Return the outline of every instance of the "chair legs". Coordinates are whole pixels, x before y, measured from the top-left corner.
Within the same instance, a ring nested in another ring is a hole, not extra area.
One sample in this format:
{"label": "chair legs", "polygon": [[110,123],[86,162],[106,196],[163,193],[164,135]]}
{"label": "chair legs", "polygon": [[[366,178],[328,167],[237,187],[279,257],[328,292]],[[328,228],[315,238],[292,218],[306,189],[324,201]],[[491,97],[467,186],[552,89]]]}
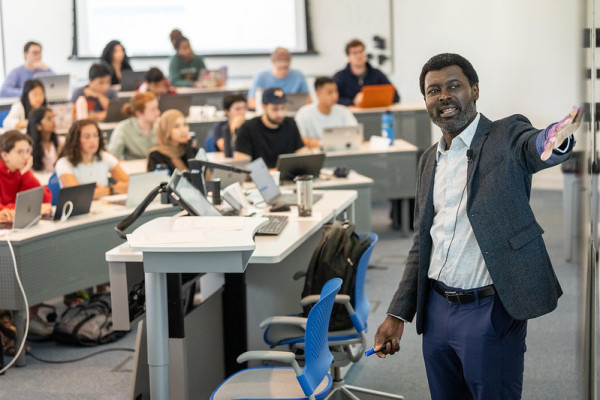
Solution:
{"label": "chair legs", "polygon": [[340,368],[334,367],[332,371],[332,389],[325,398],[325,400],[374,400],[389,399],[404,400],[403,396],[383,392],[369,389],[346,385],[344,380],[341,376]]}

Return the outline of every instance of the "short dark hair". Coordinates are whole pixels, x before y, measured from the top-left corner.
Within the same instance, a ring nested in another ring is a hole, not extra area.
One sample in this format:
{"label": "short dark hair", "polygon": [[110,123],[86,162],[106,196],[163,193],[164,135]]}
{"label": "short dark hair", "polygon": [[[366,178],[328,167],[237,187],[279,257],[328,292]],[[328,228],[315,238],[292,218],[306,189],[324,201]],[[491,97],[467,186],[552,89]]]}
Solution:
{"label": "short dark hair", "polygon": [[98,63],[96,63],[92,64],[89,70],[89,79],[90,81],[95,79],[100,78],[107,76],[110,77],[112,74],[111,66],[110,68],[106,63],[102,62]]}
{"label": "short dark hair", "polygon": [[345,51],[346,55],[349,55],[350,49],[356,47],[362,46],[364,48],[363,49],[367,47],[365,45],[361,40],[357,39],[352,39],[347,43],[345,47]]}
{"label": "short dark hair", "polygon": [[25,81],[20,101],[23,106],[26,119],[32,110],[32,107],[29,101],[29,97],[28,96],[30,91],[40,86],[44,92],[44,100],[42,105],[47,105],[47,100],[45,96],[45,89],[43,83],[38,79],[31,79]]}
{"label": "short dark hair", "polygon": [[0,152],[10,152],[14,147],[17,142],[22,141],[26,141],[31,145],[32,142],[30,137],[26,134],[22,133],[18,130],[9,130],[0,136]]}
{"label": "short dark hair", "polygon": [[165,78],[164,74],[163,73],[160,69],[156,67],[151,67],[147,72],[145,76],[146,82],[151,83],[155,83],[162,82]]}
{"label": "short dark hair", "polygon": [[320,76],[322,77],[318,77],[315,79],[314,86],[315,90],[318,90],[327,84],[336,84],[336,83],[331,77],[327,76]]}
{"label": "short dark hair", "polygon": [[234,103],[238,102],[242,102],[247,103],[247,101],[246,97],[242,94],[230,94],[223,97],[223,106],[224,110],[229,110]]}
{"label": "short dark hair", "polygon": [[470,62],[460,55],[452,53],[443,53],[434,56],[426,62],[422,69],[419,80],[421,93],[425,96],[425,77],[428,72],[433,71],[437,71],[447,67],[456,65],[461,68],[463,72],[468,79],[471,86],[479,83],[478,75]]}
{"label": "short dark hair", "polygon": [[37,42],[33,41],[28,41],[24,46],[24,52],[27,53],[31,46],[36,46],[40,47],[40,49],[42,48],[41,44]]}

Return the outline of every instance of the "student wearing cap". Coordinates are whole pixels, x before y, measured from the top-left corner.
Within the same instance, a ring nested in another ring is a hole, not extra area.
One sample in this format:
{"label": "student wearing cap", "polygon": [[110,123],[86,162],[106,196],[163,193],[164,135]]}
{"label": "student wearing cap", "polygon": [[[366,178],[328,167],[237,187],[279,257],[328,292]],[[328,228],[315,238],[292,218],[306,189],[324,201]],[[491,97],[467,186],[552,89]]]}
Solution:
{"label": "student wearing cap", "polygon": [[264,91],[270,88],[280,88],[286,93],[306,93],[308,98],[307,103],[311,102],[309,91],[306,79],[304,75],[301,71],[290,68],[291,62],[291,53],[286,48],[277,47],[271,55],[272,66],[270,70],[265,70],[258,73],[254,78],[248,93],[248,107],[255,110],[256,102],[256,91],[260,88]]}
{"label": "student wearing cap", "polygon": [[[384,73],[368,64],[365,52],[365,44],[356,38],[346,44],[345,51],[347,56],[348,62],[347,66],[342,70],[337,72],[333,77],[338,87],[339,93],[338,103],[349,106],[359,106],[362,100],[362,87],[371,85],[392,84]],[[399,92],[395,89],[394,103],[400,102]]]}
{"label": "student wearing cap", "polygon": [[245,122],[239,129],[235,145],[234,160],[249,161],[262,157],[269,169],[275,167],[279,155],[305,151],[304,145],[294,119],[285,116],[285,112],[287,100],[284,91],[278,87],[265,90],[262,97],[263,114]]}
{"label": "student wearing cap", "polygon": [[348,107],[338,104],[338,89],[336,83],[332,78],[323,76],[316,79],[314,85],[317,98],[317,104],[308,104],[300,108],[295,116],[295,120],[300,132],[305,145],[310,148],[320,148],[320,141],[324,128],[350,126],[358,126],[358,121]]}

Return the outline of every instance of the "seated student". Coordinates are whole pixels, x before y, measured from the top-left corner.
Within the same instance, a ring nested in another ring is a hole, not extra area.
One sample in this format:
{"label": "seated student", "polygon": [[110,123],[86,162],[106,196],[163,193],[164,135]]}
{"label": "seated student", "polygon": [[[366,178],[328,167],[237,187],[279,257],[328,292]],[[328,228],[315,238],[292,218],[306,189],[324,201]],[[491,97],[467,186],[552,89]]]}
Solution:
{"label": "seated student", "polygon": [[156,128],[156,133],[158,145],[151,149],[148,156],[147,171],[153,171],[158,168],[166,168],[172,173],[174,169],[183,171],[188,169],[187,160],[195,157],[197,150],[190,145],[190,134],[189,126],[183,114],[179,110],[172,109],[164,112],[159,119]]}
{"label": "seated student", "polygon": [[172,43],[176,51],[175,55],[171,57],[169,65],[169,79],[174,86],[179,87],[197,87],[201,85],[198,81],[200,72],[206,68],[203,58],[199,55],[195,55],[190,45],[189,39],[185,37],[177,28],[171,32],[170,37]]}
{"label": "seated student", "polygon": [[100,59],[112,68],[111,75],[111,85],[120,85],[122,75],[122,71],[132,71],[132,68],[129,62],[129,59],[123,46],[118,40],[111,40],[105,47],[102,52]]}
{"label": "seated student", "polygon": [[31,111],[43,105],[47,105],[47,101],[45,95],[45,90],[43,84],[38,79],[32,79],[26,81],[23,87],[23,92],[20,101],[14,103],[11,108],[3,123],[3,127],[7,129],[22,129],[27,127],[27,119]]}
{"label": "seated student", "polygon": [[320,77],[315,80],[314,84],[316,95],[318,100],[316,104],[309,104],[304,106],[299,109],[295,116],[295,120],[305,145],[310,148],[320,148],[320,140],[322,136],[323,129],[328,127],[351,126],[356,126],[358,123],[353,113],[347,107],[337,104],[338,98],[338,90],[335,81],[329,77]]}
{"label": "seated student", "polygon": [[235,142],[237,130],[245,121],[245,117],[247,109],[247,104],[245,96],[241,94],[232,94],[224,96],[223,105],[228,120],[215,124],[211,133],[215,140],[215,144],[218,150],[224,152],[226,157],[233,157],[233,150],[235,147]]}
{"label": "seated student", "polygon": [[[16,130],[9,130],[0,136],[0,209],[7,209],[0,217],[0,221],[7,222],[11,222],[14,215],[14,211],[17,193],[26,190],[41,186],[40,182],[36,178],[31,170],[22,173],[28,166],[31,160],[31,137]],[[52,196],[49,190],[45,187],[43,198],[43,204],[41,212],[44,214],[50,213]]]}
{"label": "seated student", "polygon": [[152,92],[158,99],[161,95],[168,94],[175,94],[176,92],[175,88],[171,86],[171,85],[168,79],[166,79],[162,71],[158,68],[152,66],[147,72],[145,76],[145,80],[139,87],[137,91],[141,93],[148,92]]}
{"label": "seated student", "polygon": [[89,70],[89,81],[88,85],[77,89],[72,93],[71,101],[74,105],[74,116],[76,113],[75,103],[80,96],[84,96],[87,103],[88,118],[95,120],[103,120],[106,116],[106,112],[110,100],[117,99],[117,92],[111,88],[111,70],[109,66],[103,63],[94,63]]}
{"label": "seated student", "polygon": [[41,44],[29,40],[24,47],[24,52],[25,64],[12,70],[6,77],[0,91],[0,97],[19,97],[22,93],[24,84],[26,81],[34,78],[34,74],[39,73],[45,73],[52,74],[53,72],[47,65],[42,62],[42,49]]}
{"label": "seated student", "polygon": [[[363,86],[386,84],[391,83],[387,77],[379,70],[371,66],[367,61],[364,43],[357,39],[354,39],[346,44],[345,52],[347,56],[348,62],[347,66],[342,70],[337,72],[333,78],[338,86],[339,96],[338,103],[349,106],[352,105],[359,106],[362,100],[362,95],[361,91]],[[399,102],[400,98],[397,89],[394,96],[394,103]]]}
{"label": "seated student", "polygon": [[235,145],[234,160],[252,160],[262,157],[269,169],[275,167],[279,155],[297,152],[306,150],[295,122],[293,118],[284,116],[287,100],[284,92],[278,88],[269,88],[262,95],[263,114],[245,122],[239,129]]}
{"label": "seated student", "polygon": [[32,170],[42,172],[54,172],[59,153],[64,143],[64,138],[59,138],[55,132],[56,125],[54,115],[52,110],[44,105],[31,112],[28,120],[27,133],[32,139],[32,151],[33,163]]}
{"label": "seated student", "polygon": [[138,93],[123,107],[123,114],[131,117],[118,123],[111,134],[108,147],[108,151],[112,154],[123,160],[139,159],[145,159],[149,152],[150,148],[154,147],[157,142],[155,132],[155,123],[160,116],[160,112],[156,96],[152,92]]}
{"label": "seated student", "polygon": [[248,106],[252,109],[256,109],[256,92],[258,88],[264,90],[275,87],[282,89],[286,93],[307,93],[307,103],[311,102],[309,91],[306,79],[302,72],[294,69],[290,69],[291,59],[291,53],[286,48],[277,47],[271,55],[272,66],[270,70],[265,70],[258,73],[254,78],[248,93]]}
{"label": "seated student", "polygon": [[[97,122],[89,119],[74,122],[68,133],[66,141],[56,165],[56,173],[63,188],[88,183],[96,182],[96,188],[94,192],[94,199],[109,195],[127,193],[129,177],[120,165],[118,160],[104,149],[104,139]],[[110,182],[108,178],[109,174],[115,183]]]}

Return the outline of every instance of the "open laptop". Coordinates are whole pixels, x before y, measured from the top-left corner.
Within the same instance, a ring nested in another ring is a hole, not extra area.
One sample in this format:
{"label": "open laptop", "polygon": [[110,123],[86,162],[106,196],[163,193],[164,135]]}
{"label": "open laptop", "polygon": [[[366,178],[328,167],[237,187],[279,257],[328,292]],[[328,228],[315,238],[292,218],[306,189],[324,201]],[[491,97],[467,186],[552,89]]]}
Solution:
{"label": "open laptop", "polygon": [[304,105],[308,104],[308,93],[286,93],[287,104],[286,107],[286,111],[296,112]]}
{"label": "open laptop", "polygon": [[[297,205],[297,195],[294,193],[282,193],[269,171],[267,166],[262,158],[259,158],[246,165],[246,168],[251,171],[250,175],[264,201],[271,206],[283,204],[292,205]],[[313,203],[318,201],[322,196],[319,194],[313,194]]]}
{"label": "open laptop", "polygon": [[56,220],[60,220],[64,210],[68,210],[69,206],[65,206],[67,202],[72,202],[72,210],[69,217],[89,213],[96,185],[96,182],[91,183],[69,187],[65,187],[60,189],[53,219]]}
{"label": "open laptop", "polygon": [[41,205],[42,207],[44,188],[42,187],[38,187],[17,193],[16,197],[15,212],[13,222],[6,222],[0,223],[0,229],[25,229],[37,223],[41,217]]}
{"label": "open laptop", "polygon": [[70,83],[70,74],[52,75],[45,73],[39,73],[34,75],[35,78],[41,81],[44,86],[45,94],[46,98],[49,103],[65,102],[69,101],[70,95],[69,87]]}
{"label": "open laptop", "polygon": [[186,118],[189,114],[191,103],[191,95],[187,94],[172,94],[170,95],[166,95],[160,96],[159,103],[159,108],[161,113],[167,110],[172,109],[176,109],[183,113]]}
{"label": "open laptop", "polygon": [[276,167],[281,173],[280,178],[281,181],[292,181],[296,176],[309,174],[316,178],[318,178],[324,163],[325,157],[325,153],[302,154],[297,153],[283,154],[279,155],[277,162]]}
{"label": "open laptop", "polygon": [[135,91],[145,80],[146,75],[147,71],[122,71],[121,83],[121,87],[120,91]]}
{"label": "open laptop", "polygon": [[[133,174],[129,175],[128,193],[123,195],[115,195],[102,197],[102,200],[106,201],[111,204],[123,205],[129,208],[137,207],[146,197],[149,193],[163,182],[168,182],[170,178],[168,170],[156,170],[151,172]],[[154,202],[158,202],[160,198],[156,196]]]}
{"label": "open laptop", "polygon": [[[221,182],[221,188],[223,189],[236,182],[242,184],[248,179],[248,173],[241,173],[219,169],[214,167],[211,171],[211,180],[219,179]],[[239,168],[244,169],[248,161],[237,161],[226,164],[230,166]]]}
{"label": "open laptop", "polygon": [[363,95],[363,98],[359,106],[359,107],[363,108],[382,107],[387,107],[392,105],[394,98],[395,90],[393,84],[384,84],[382,85],[375,85],[363,86],[361,91]]}
{"label": "open laptop", "polygon": [[359,124],[356,126],[328,127],[323,129],[321,141],[320,142],[322,150],[326,152],[329,151],[358,150],[362,144],[364,135],[363,132],[363,124]]}
{"label": "open laptop", "polygon": [[123,114],[122,110],[124,105],[130,101],[129,99],[125,98],[117,98],[110,100],[107,110],[106,116],[103,122],[119,122],[127,118],[127,115]]}

